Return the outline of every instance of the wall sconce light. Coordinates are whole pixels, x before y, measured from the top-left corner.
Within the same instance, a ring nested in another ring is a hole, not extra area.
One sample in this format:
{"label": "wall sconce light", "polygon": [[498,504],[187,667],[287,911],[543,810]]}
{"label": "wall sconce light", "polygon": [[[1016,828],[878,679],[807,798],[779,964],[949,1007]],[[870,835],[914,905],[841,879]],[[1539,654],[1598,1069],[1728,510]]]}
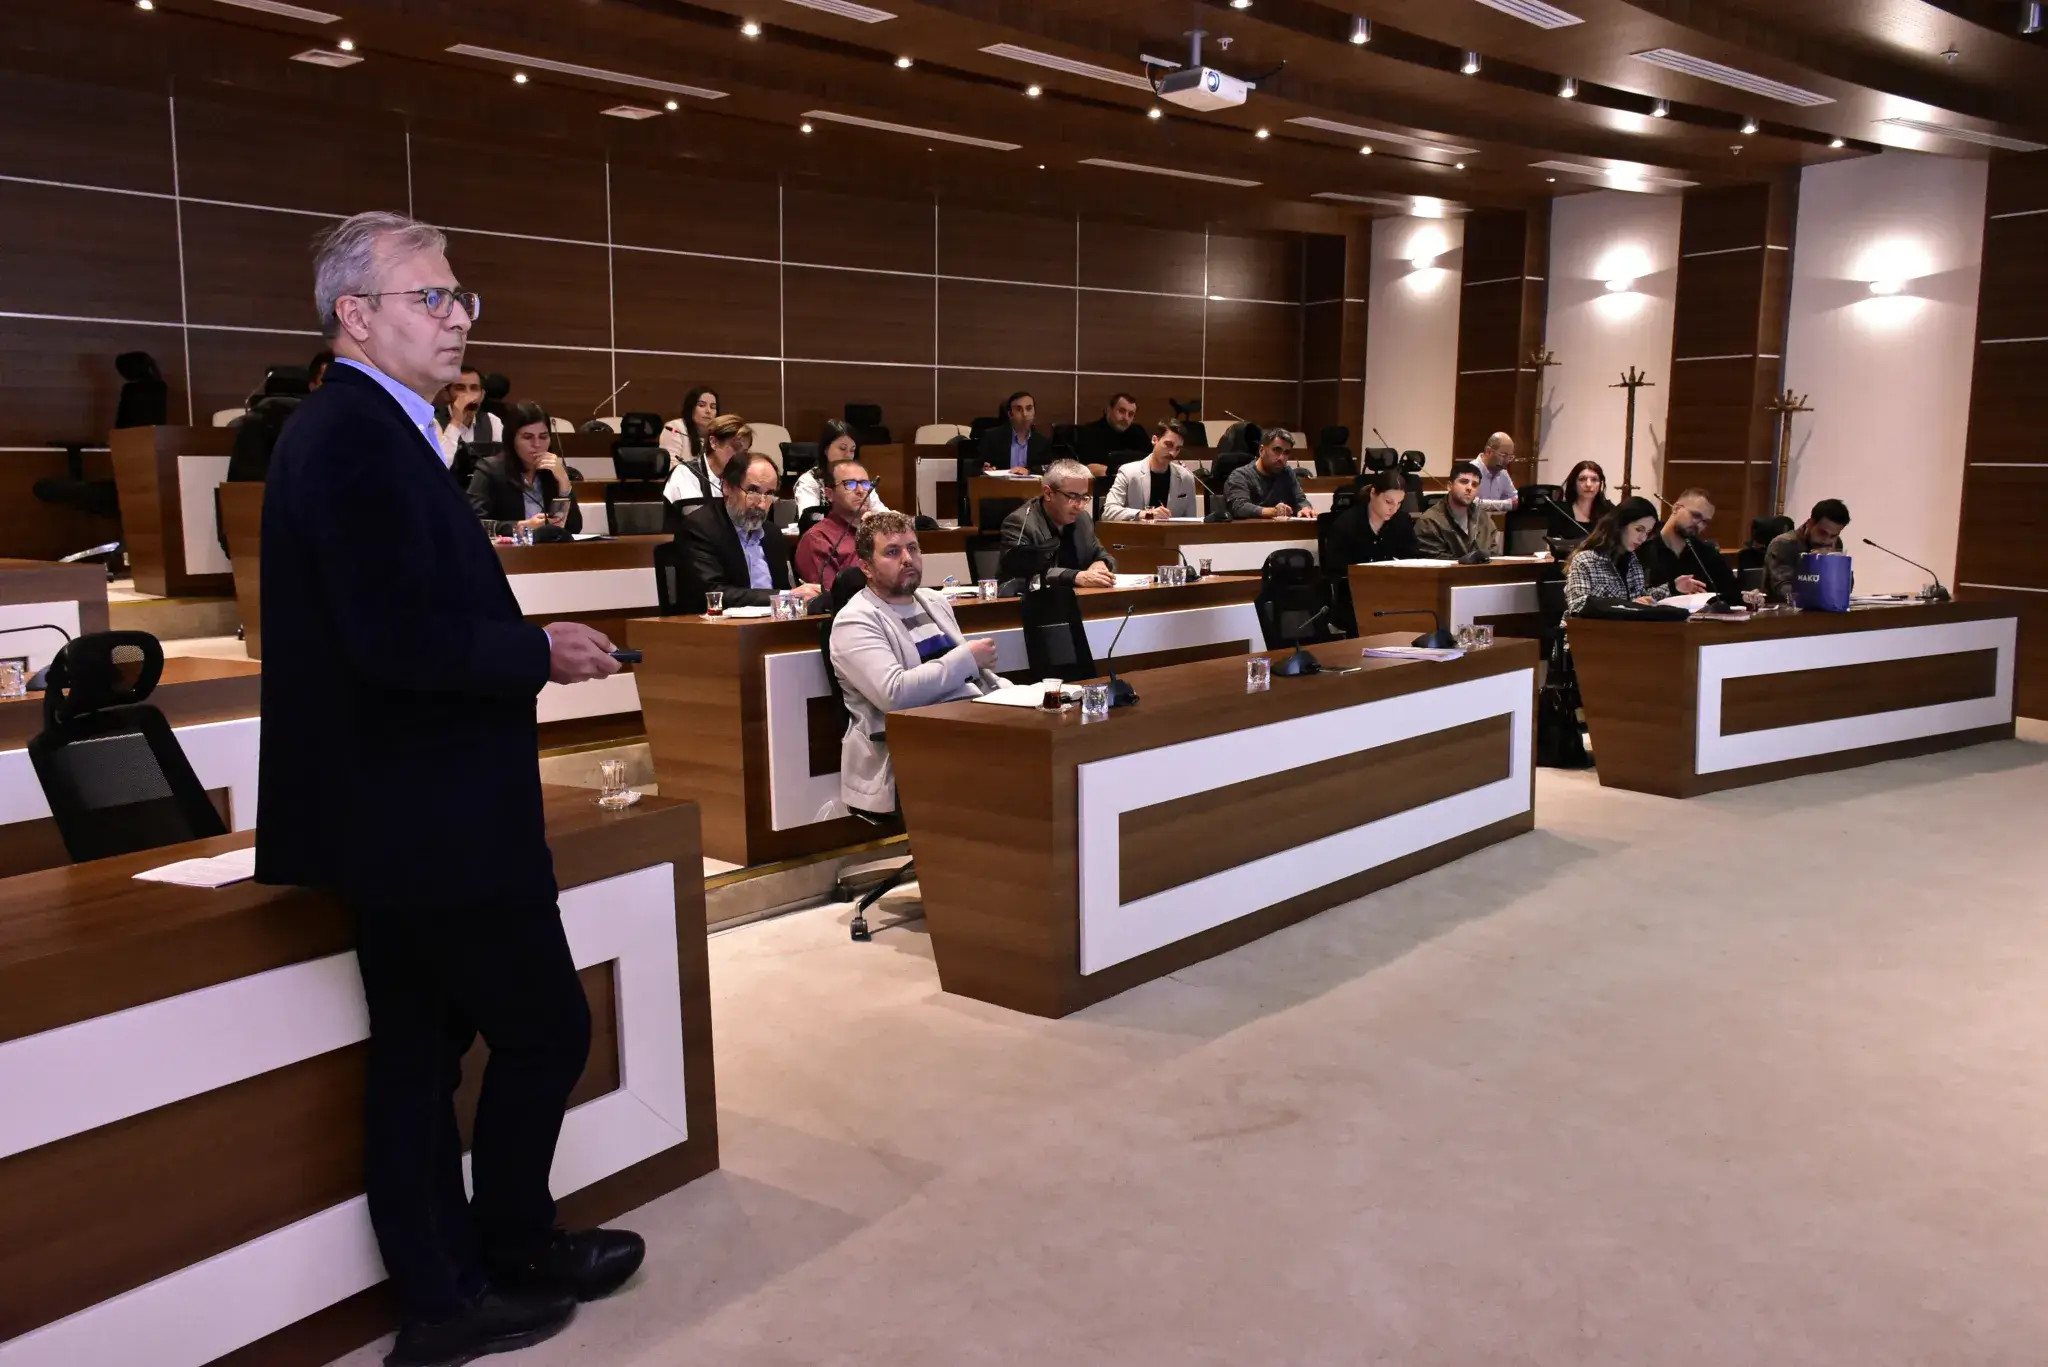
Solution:
{"label": "wall sconce light", "polygon": [[1899,294],[1904,286],[1904,282],[1896,278],[1888,278],[1871,281],[1868,287],[1871,294],[1878,296],[1891,296]]}
{"label": "wall sconce light", "polygon": [[1615,278],[1604,281],[1605,288],[1608,292],[1618,294],[1632,292],[1636,283],[1633,278]]}
{"label": "wall sconce light", "polygon": [[1426,270],[1434,267],[1438,260],[1438,253],[1423,251],[1418,251],[1418,253],[1410,258],[1410,265],[1417,270]]}

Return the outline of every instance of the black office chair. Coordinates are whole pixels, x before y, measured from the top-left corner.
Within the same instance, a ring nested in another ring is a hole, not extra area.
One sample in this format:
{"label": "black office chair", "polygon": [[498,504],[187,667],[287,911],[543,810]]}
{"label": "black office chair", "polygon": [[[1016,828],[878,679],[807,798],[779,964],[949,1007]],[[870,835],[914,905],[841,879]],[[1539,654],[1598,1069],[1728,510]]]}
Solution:
{"label": "black office chair", "polygon": [[1091,518],[1098,522],[1102,520],[1105,501],[1108,494],[1114,486],[1116,476],[1111,473],[1092,478],[1092,487]]}
{"label": "black office chair", "polygon": [[972,580],[978,582],[986,579],[1001,580],[1002,540],[1000,535],[977,533],[965,537],[965,555]]}
{"label": "black office chair", "polygon": [[1168,403],[1173,415],[1172,421],[1178,425],[1182,433],[1184,448],[1208,448],[1206,429],[1199,417],[1202,405],[1200,398],[1185,402],[1168,397]]}
{"label": "black office chair", "polygon": [[623,490],[616,482],[606,486],[604,500],[609,534],[614,537],[662,534],[667,529],[668,509],[666,502],[659,498],[622,498],[621,494],[631,490]]}
{"label": "black office chair", "polygon": [[1358,630],[1348,574],[1349,566],[1329,549],[1329,539],[1337,530],[1341,518],[1357,505],[1356,486],[1337,490],[1332,497],[1332,506],[1328,513],[1316,519],[1317,550],[1316,559],[1329,590],[1332,609],[1330,620],[1343,636],[1357,636]]}
{"label": "black office chair", "polygon": [[963,438],[956,442],[956,473],[957,521],[962,528],[973,525],[971,490],[971,481],[982,474],[978,450],[973,439]]}
{"label": "black office chair", "polygon": [[[479,419],[494,418],[499,431],[504,432],[508,417],[507,401],[512,385],[511,380],[501,373],[491,372],[481,376],[483,395],[478,407]],[[642,414],[634,416],[654,418],[652,433],[648,438],[651,442],[658,435],[660,422],[658,415]]]}
{"label": "black office chair", "polygon": [[615,480],[640,483],[659,482],[667,453],[657,445],[630,445],[622,437],[612,448]]}
{"label": "black office chair", "polygon": [[[819,637],[821,660],[832,698],[849,725],[859,721],[847,705],[843,686],[831,657],[831,634],[836,613],[866,586],[864,571],[855,566],[839,573],[829,594],[832,612],[820,622]],[[894,888],[916,877],[914,858],[908,857],[865,891],[856,902],[850,929],[851,938],[858,943],[872,941],[872,933],[866,917],[867,910]],[[900,797],[897,812],[882,814],[848,806],[849,814],[879,832],[893,834],[901,822]],[[921,911],[903,917],[891,925],[903,925],[922,916]],[[850,893],[842,878],[838,889],[843,899]]]}
{"label": "black office chair", "polygon": [[883,423],[883,410],[879,405],[864,403],[847,403],[843,409],[843,418],[853,430],[854,438],[858,446],[892,444],[892,433]]}
{"label": "black office chair", "polygon": [[1426,468],[1426,454],[1420,451],[1411,449],[1402,451],[1399,458],[1401,469],[1410,473],[1419,474]]}
{"label": "black office chair", "polygon": [[653,567],[656,579],[658,614],[664,616],[686,613],[686,584],[685,559],[679,542],[671,541],[655,547],[653,554]]}
{"label": "black office chair", "polygon": [[1050,435],[1050,459],[1066,458],[1081,461],[1079,433],[1081,429],[1077,423],[1053,424]]}
{"label": "black office chair", "polygon": [[115,366],[124,382],[118,397],[113,427],[120,428],[165,425],[168,421],[168,387],[154,358],[145,352],[131,351],[115,356]]}
{"label": "black office chair", "polygon": [[787,442],[780,444],[783,474],[791,489],[795,479],[818,465],[820,454],[817,442]]}
{"label": "black office chair", "polygon": [[1250,452],[1238,451],[1214,456],[1206,472],[1204,480],[1211,507],[1205,520],[1213,522],[1229,521],[1229,515],[1224,502],[1224,495],[1230,475],[1243,466],[1251,464],[1256,458],[1256,450]]}
{"label": "black office chair", "polygon": [[1097,673],[1078,598],[1071,586],[1047,585],[1035,590],[1028,590],[1022,595],[1020,606],[1028,666],[1035,681],[1054,677],[1066,683],[1095,677]]}
{"label": "black office chair", "polygon": [[799,537],[809,531],[812,526],[829,516],[829,510],[823,503],[803,509],[799,514],[797,521]]}
{"label": "black office chair", "polygon": [[1025,504],[1028,499],[1013,497],[984,498],[980,501],[978,526],[982,532],[999,532],[1005,519],[1013,512]]}
{"label": "black office chair", "polygon": [[1358,462],[1348,445],[1350,434],[1348,427],[1330,424],[1322,429],[1313,453],[1316,472],[1318,476],[1356,476],[1359,472]]}
{"label": "black office chair", "polygon": [[1517,556],[1539,554],[1546,550],[1555,524],[1555,518],[1541,506],[1531,507],[1525,504],[1505,514],[1504,553]]}
{"label": "black office chair", "polygon": [[[1330,589],[1310,552],[1297,547],[1284,547],[1269,553],[1262,567],[1261,585],[1254,604],[1268,651],[1338,639],[1343,635],[1331,618],[1334,612]],[[1324,615],[1311,626],[1307,624],[1320,612]]]}
{"label": "black office chair", "polygon": [[63,646],[47,670],[43,730],[28,743],[29,755],[70,859],[81,862],[228,833],[227,827],[190,765],[162,712],[145,702],[162,675],[164,657],[159,640],[144,631],[111,631],[83,635]]}
{"label": "black office chair", "polygon": [[1740,589],[1745,592],[1763,592],[1765,583],[1765,569],[1760,565],[1753,568],[1738,568],[1737,576]]}
{"label": "black office chair", "polygon": [[1361,467],[1366,472],[1377,472],[1383,470],[1401,469],[1400,453],[1392,447],[1365,447],[1360,454]]}
{"label": "black office chair", "polygon": [[1753,517],[1750,532],[1750,543],[1738,550],[1737,563],[1739,570],[1755,569],[1761,571],[1765,562],[1765,549],[1771,540],[1793,530],[1795,525],[1790,517],[1780,515]]}

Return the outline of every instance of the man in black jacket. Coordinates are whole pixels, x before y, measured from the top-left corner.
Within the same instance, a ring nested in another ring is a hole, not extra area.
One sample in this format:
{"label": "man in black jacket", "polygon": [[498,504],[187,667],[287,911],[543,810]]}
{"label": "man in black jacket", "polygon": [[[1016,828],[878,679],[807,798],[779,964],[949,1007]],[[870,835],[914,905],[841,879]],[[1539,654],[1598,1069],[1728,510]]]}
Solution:
{"label": "man in black jacket", "polygon": [[724,608],[767,606],[777,590],[791,590],[808,609],[820,593],[818,586],[796,582],[786,541],[780,529],[768,524],[779,492],[779,475],[767,456],[744,453],[733,458],[722,473],[723,499],[706,502],[684,514],[677,539],[688,567],[685,611],[703,611],[702,593],[722,592]]}
{"label": "man in black jacket", "polygon": [[1004,403],[1005,424],[984,431],[979,441],[978,452],[984,468],[1042,471],[1049,456],[1050,439],[1034,430],[1035,400],[1031,393],[1020,391],[1010,396]]}
{"label": "man in black jacket", "polygon": [[1109,587],[1114,584],[1115,560],[1100,546],[1090,513],[1093,482],[1086,467],[1065,459],[1054,462],[1042,475],[1043,493],[1006,516],[1002,527],[1001,592],[1005,597],[1021,593],[1034,576],[1042,576],[1043,583],[1082,587]]}
{"label": "man in black jacket", "polygon": [[1114,473],[1126,463],[1150,455],[1152,448],[1151,435],[1136,421],[1138,409],[1136,398],[1123,390],[1112,396],[1101,418],[1080,427],[1077,433],[1077,456],[1097,476]]}
{"label": "man in black jacket", "polygon": [[[457,285],[440,231],[393,213],[348,218],[325,239],[316,262],[316,303],[337,361],[282,434],[271,461],[263,517],[265,634],[256,878],[335,890],[351,909],[368,1016],[365,1176],[371,1222],[405,1317],[391,1367],[429,1367],[539,1341],[567,1324],[577,1301],[613,1291],[640,1265],[642,1241],[622,1231],[556,1231],[548,1179],[567,1098],[587,1059],[590,1017],[559,916],[537,766],[536,696],[546,682],[573,683],[617,672],[606,638],[580,623],[528,624],[462,493],[450,481],[436,437],[430,396],[456,375],[479,300]],[[452,1094],[461,1059],[478,1033],[492,1049],[472,1142],[474,1201],[467,1201]]]}
{"label": "man in black jacket", "polygon": [[1686,592],[1677,586],[1679,578],[1689,576],[1732,604],[1743,600],[1739,582],[1715,543],[1703,537],[1714,517],[1715,506],[1706,490],[1690,487],[1667,505],[1667,519],[1636,552],[1647,587],[1654,588],[1671,585],[1674,593]]}

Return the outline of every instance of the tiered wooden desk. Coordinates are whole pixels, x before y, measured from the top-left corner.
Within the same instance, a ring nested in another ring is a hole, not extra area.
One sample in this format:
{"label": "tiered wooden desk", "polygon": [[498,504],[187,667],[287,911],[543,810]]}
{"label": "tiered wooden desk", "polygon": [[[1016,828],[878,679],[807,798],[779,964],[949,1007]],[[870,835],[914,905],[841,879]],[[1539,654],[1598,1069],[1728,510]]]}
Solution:
{"label": "tiered wooden desk", "polygon": [[[755,864],[821,852],[869,838],[873,830],[845,814],[839,800],[839,753],[847,719],[830,693],[819,649],[819,619],[786,620],[680,617],[637,619],[628,627],[629,642],[646,656],[635,670],[644,722],[662,793],[689,797],[703,805],[705,853],[734,863]],[[1252,603],[1257,580],[1223,577],[1179,588],[1081,590],[1092,650],[1100,668],[1126,607],[1137,606],[1115,655],[1120,665],[1138,666],[1220,656],[1240,657],[1262,640]],[[1023,672],[1027,665],[1017,599],[954,604],[962,630],[968,637],[990,636],[998,643],[998,671]]]}
{"label": "tiered wooden desk", "polygon": [[1411,627],[1415,636],[1427,631],[1434,625],[1419,617],[1410,622],[1375,622],[1374,611],[1432,611],[1441,627],[1454,633],[1462,626],[1478,623],[1492,624],[1498,634],[1534,636],[1544,628],[1538,609],[1537,581],[1558,568],[1548,560],[1498,560],[1485,565],[1380,563],[1352,565],[1347,572],[1359,631],[1366,633]]}
{"label": "tiered wooden desk", "polygon": [[[13,1367],[127,1363],[195,1367],[234,1352],[246,1367],[317,1367],[386,1331],[394,1319],[361,1191],[365,1017],[347,910],[329,894],[246,883],[207,891],[132,880],[138,870],[249,845],[247,833],[0,880],[0,1263],[0,1360]],[[601,813],[585,789],[547,789],[547,819],[568,939],[592,1006],[594,1044],[558,1146],[552,1181],[569,1226],[607,1220],[718,1167],[701,859],[693,805],[655,796],[622,813]],[[458,1101],[468,1132],[484,1050],[468,1057]]]}
{"label": "tiered wooden desk", "polygon": [[123,535],[136,589],[151,595],[177,597],[230,593],[233,587],[229,563],[219,543],[213,491],[224,480],[235,434],[232,428],[164,427],[116,428],[110,435],[109,444],[121,511]]}
{"label": "tiered wooden desk", "polygon": [[1638,622],[1574,619],[1567,630],[1602,784],[1677,798],[2013,737],[2017,616],[2014,607],[1993,601],[1939,605],[1872,606],[1841,613],[1764,613],[1747,622]]}
{"label": "tiered wooden desk", "polygon": [[[1338,641],[1311,651],[1330,668],[1363,664],[1360,673],[1272,679],[1270,693],[1246,695],[1244,656],[1129,672],[1141,701],[1087,725],[1076,710],[1057,713],[960,702],[891,714],[888,735],[941,983],[946,990],[1038,1015],[1057,1017],[1533,827],[1533,703],[1538,652],[1533,642],[1511,640],[1446,664],[1360,659],[1360,641]],[[1379,644],[1406,642],[1407,635],[1371,637]]]}

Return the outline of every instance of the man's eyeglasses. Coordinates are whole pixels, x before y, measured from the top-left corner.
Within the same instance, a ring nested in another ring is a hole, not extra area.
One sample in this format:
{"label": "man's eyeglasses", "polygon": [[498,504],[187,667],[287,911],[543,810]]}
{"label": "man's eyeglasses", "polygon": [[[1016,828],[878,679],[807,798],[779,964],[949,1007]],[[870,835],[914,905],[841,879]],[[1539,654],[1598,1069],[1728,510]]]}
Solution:
{"label": "man's eyeglasses", "polygon": [[740,485],[739,490],[745,497],[771,502],[778,498],[778,489],[772,486],[765,488],[754,486]]}
{"label": "man's eyeglasses", "polygon": [[852,492],[865,494],[873,489],[874,483],[870,480],[844,480],[837,486]]}
{"label": "man's eyeglasses", "polygon": [[419,299],[429,316],[438,319],[449,318],[454,305],[460,303],[472,323],[480,318],[480,296],[475,292],[458,290],[452,287],[426,287],[417,289],[357,294],[353,297],[368,299],[399,296],[411,296]]}
{"label": "man's eyeglasses", "polygon": [[1072,504],[1079,505],[1087,502],[1093,497],[1090,491],[1075,492],[1054,488],[1048,492]]}

